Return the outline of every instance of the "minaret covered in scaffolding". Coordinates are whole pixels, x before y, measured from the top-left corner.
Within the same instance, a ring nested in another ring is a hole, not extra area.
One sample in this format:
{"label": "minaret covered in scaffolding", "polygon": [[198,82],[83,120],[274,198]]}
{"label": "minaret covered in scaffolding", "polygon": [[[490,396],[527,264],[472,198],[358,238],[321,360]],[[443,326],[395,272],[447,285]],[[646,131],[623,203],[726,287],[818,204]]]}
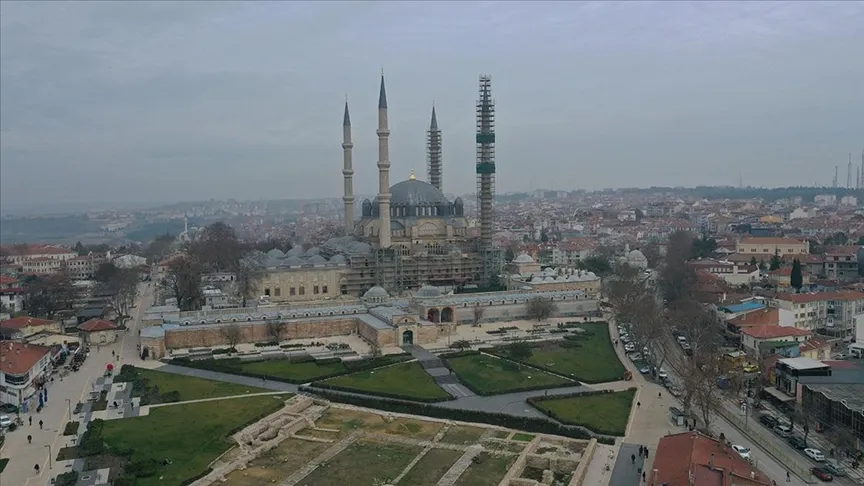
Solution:
{"label": "minaret covered in scaffolding", "polygon": [[438,125],[435,107],[433,103],[430,126],[427,132],[427,162],[428,182],[438,189],[443,191],[442,142],[442,135]]}
{"label": "minaret covered in scaffolding", "polygon": [[476,124],[477,128],[476,139],[476,157],[477,193],[480,223],[480,236],[481,250],[485,251],[490,250],[492,246],[494,189],[496,166],[495,165],[495,108],[491,93],[491,77],[487,75],[481,75],[479,79],[479,98],[476,105]]}

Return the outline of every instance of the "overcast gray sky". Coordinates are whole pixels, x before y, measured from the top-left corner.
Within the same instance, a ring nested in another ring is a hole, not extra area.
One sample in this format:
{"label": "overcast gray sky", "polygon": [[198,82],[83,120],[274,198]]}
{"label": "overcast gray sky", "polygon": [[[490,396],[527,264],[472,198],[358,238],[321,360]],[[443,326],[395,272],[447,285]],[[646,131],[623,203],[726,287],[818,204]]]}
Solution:
{"label": "overcast gray sky", "polygon": [[168,201],[231,197],[242,199],[341,196],[341,126],[343,100],[348,95],[354,129],[355,192],[372,194],[376,189],[376,105],[380,68],[385,68],[390,111],[392,182],[403,180],[413,168],[425,179],[425,131],[434,99],[444,139],[444,184],[448,192],[474,192],[474,112],[478,73],[490,73],[498,109],[497,188],[501,192],[553,186],[557,189],[661,185],[737,184],[739,172],[746,183],[770,186],[831,182],[835,163],[841,165],[841,184],[849,151],[858,167],[864,145],[864,5],[860,2],[625,2],[425,2],[137,2],[4,2],[0,3],[0,203],[8,206],[44,202],[122,201]]}

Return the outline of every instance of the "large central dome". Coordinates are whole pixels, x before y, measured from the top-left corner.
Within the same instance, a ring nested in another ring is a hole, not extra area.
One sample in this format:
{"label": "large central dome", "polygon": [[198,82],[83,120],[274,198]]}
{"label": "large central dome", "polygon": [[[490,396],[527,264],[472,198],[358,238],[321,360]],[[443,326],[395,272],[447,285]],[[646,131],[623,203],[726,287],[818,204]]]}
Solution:
{"label": "large central dome", "polygon": [[[397,183],[390,188],[391,198],[391,205],[406,205],[410,206],[425,205],[445,205],[451,203],[441,191],[427,182],[414,179],[410,179]],[[375,197],[375,203],[377,204],[379,198]]]}

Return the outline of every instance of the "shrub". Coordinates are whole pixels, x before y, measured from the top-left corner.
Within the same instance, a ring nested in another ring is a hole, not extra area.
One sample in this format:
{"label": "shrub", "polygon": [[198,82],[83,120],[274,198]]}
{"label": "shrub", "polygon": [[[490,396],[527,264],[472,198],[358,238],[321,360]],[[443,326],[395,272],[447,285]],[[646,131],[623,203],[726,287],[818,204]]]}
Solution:
{"label": "shrub", "polygon": [[480,351],[474,350],[464,350],[466,351],[447,352],[449,353],[440,354],[438,357],[442,359],[449,359],[461,357],[477,355],[480,354]]}
{"label": "shrub", "polygon": [[64,430],[63,435],[65,436],[76,435],[78,430],[79,424],[77,421],[71,421],[66,424]]}
{"label": "shrub", "polygon": [[180,392],[176,390],[171,391],[161,395],[161,403],[171,403],[180,401]]}
{"label": "shrub", "polygon": [[[468,422],[482,423],[531,432],[564,436],[579,439],[587,439],[592,436],[580,429],[555,423],[544,418],[526,417],[519,417],[497,412],[443,408],[439,406],[408,401],[344,394],[338,392],[302,386],[301,391],[312,393],[333,401],[398,413],[412,414]],[[600,443],[614,445],[615,439],[610,437],[602,436],[595,436]]]}
{"label": "shrub", "polygon": [[[455,400],[455,397],[451,396],[438,398],[430,398],[408,397],[394,393],[390,393],[381,391],[375,391],[373,395],[402,400],[410,400],[416,402],[428,403],[443,402],[441,401]],[[313,385],[318,388],[321,388],[352,393],[364,393],[352,388],[320,382],[315,382]]]}
{"label": "shrub", "polygon": [[136,482],[136,478],[133,476],[123,476],[114,480],[113,485],[116,486],[135,486]]}
{"label": "shrub", "polygon": [[253,345],[256,347],[268,347],[277,346],[279,345],[278,341],[273,340],[273,341],[262,342],[256,343]]}
{"label": "shrub", "polygon": [[79,477],[79,473],[75,471],[70,471],[61,474],[57,476],[53,484],[56,486],[74,486],[78,481]]}
{"label": "shrub", "polygon": [[232,353],[237,353],[236,348],[218,348],[212,350],[212,354],[215,355],[227,354]]}
{"label": "shrub", "polygon": [[84,434],[82,435],[80,443],[78,447],[80,456],[85,457],[99,454],[104,451],[104,442],[102,438],[102,434],[104,426],[103,420],[99,419],[93,419]]}
{"label": "shrub", "polygon": [[316,364],[322,365],[338,363],[342,361],[341,358],[336,357],[333,357],[329,358],[319,359],[315,360]]}
{"label": "shrub", "polygon": [[157,473],[159,466],[159,462],[154,459],[146,459],[134,461],[125,466],[124,471],[126,474],[130,474],[136,477],[149,477],[153,476]]}

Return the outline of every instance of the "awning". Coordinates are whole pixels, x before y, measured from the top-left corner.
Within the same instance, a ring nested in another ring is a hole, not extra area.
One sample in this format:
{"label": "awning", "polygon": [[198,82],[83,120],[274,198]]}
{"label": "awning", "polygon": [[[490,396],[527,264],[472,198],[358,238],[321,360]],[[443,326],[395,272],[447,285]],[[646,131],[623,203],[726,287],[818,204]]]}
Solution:
{"label": "awning", "polygon": [[795,397],[791,397],[783,392],[782,392],[774,387],[767,387],[762,390],[775,398],[781,401],[793,401]]}

